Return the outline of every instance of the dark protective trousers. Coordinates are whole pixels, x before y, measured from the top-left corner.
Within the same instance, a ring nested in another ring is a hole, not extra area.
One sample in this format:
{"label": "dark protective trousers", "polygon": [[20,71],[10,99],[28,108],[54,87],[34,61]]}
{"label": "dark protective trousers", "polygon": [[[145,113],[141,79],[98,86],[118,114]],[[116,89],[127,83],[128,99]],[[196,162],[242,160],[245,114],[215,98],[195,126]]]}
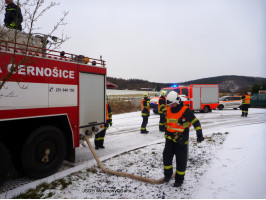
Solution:
{"label": "dark protective trousers", "polygon": [[106,123],[104,125],[104,129],[102,130],[96,134],[95,135],[94,144],[95,142],[95,147],[103,147],[105,134],[106,134],[106,130],[108,129],[109,125],[110,124]]}
{"label": "dark protective trousers", "polygon": [[242,116],[246,116],[245,117],[249,114],[248,113],[249,104],[242,104]]}
{"label": "dark protective trousers", "polygon": [[166,119],[165,114],[160,114],[159,128],[160,131],[164,131],[165,129],[165,125]]}
{"label": "dark protective trousers", "polygon": [[180,146],[176,143],[171,140],[167,139],[166,138],[165,147],[163,153],[164,172],[164,176],[168,179],[170,179],[173,173],[173,167],[169,167],[172,166],[172,161],[175,154],[176,157],[176,169],[175,182],[178,183],[182,183],[184,179],[188,156],[188,145],[186,144],[182,146]]}
{"label": "dark protective trousers", "polygon": [[148,123],[148,120],[149,116],[142,116],[143,120],[141,126],[141,131],[146,131],[146,127]]}

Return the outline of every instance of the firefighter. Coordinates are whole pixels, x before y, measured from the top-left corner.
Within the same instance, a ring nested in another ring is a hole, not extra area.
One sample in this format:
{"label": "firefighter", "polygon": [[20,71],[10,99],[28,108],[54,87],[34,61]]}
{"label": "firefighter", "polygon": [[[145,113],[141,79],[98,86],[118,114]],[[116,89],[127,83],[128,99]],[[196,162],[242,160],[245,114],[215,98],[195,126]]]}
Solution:
{"label": "firefighter", "polygon": [[193,125],[197,135],[197,142],[202,142],[204,139],[201,126],[199,121],[188,107],[184,105],[180,98],[178,93],[172,90],[167,96],[167,102],[166,123],[165,138],[166,138],[164,151],[163,152],[164,174],[164,182],[169,182],[170,179],[173,173],[173,168],[172,161],[175,154],[176,160],[176,165],[175,180],[174,187],[180,187],[183,183],[186,170],[188,155],[189,126]]}
{"label": "firefighter", "polygon": [[20,7],[16,5],[13,1],[14,0],[5,0],[6,5],[7,3],[6,9],[4,21],[6,27],[12,29],[16,29],[21,31],[22,29],[22,28],[21,24],[23,20],[23,16],[22,16]]}
{"label": "firefighter", "polygon": [[150,115],[150,102],[149,95],[146,91],[144,94],[143,92],[143,99],[141,101],[141,114],[143,119],[141,127],[141,131],[139,131],[143,134],[147,134],[149,131],[146,130],[146,127],[148,123],[148,119]]}
{"label": "firefighter", "polygon": [[247,92],[240,98],[242,99],[242,103],[241,107],[242,113],[241,117],[247,117],[248,113],[248,109],[250,106],[250,96],[249,94],[251,93]]}
{"label": "firefighter", "polygon": [[158,104],[158,112],[160,115],[159,127],[159,131],[164,132],[165,130],[165,120],[166,122],[165,116],[167,107],[166,106],[166,99],[165,97],[167,93],[167,91],[163,90],[160,92],[160,96]]}
{"label": "firefighter", "polygon": [[[110,105],[109,105],[107,101],[106,104],[106,123],[104,123],[104,129],[99,132],[100,133],[95,134],[95,139],[94,141],[95,145],[95,149],[98,150],[99,148],[103,148],[104,150],[105,146],[103,146],[104,142],[104,138],[106,133],[107,128],[108,130],[109,125],[112,126],[112,113]],[[108,96],[107,99],[108,101]]]}

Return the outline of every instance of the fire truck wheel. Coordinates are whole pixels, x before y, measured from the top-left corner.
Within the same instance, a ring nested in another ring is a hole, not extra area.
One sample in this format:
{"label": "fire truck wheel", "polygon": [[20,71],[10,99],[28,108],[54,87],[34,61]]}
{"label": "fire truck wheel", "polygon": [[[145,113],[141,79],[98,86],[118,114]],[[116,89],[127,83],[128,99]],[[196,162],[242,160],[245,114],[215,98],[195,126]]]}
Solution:
{"label": "fire truck wheel", "polygon": [[219,109],[217,110],[223,110],[224,106],[223,108],[223,105],[219,105],[217,108]]}
{"label": "fire truck wheel", "polygon": [[209,107],[208,106],[204,106],[203,111],[202,109],[203,113],[208,113],[209,111]]}
{"label": "fire truck wheel", "polygon": [[25,174],[33,178],[41,178],[46,177],[54,173],[59,169],[63,162],[66,155],[66,140],[61,130],[54,126],[42,126],[42,127],[35,129],[28,138],[23,146],[22,150],[21,159],[23,169]]}
{"label": "fire truck wheel", "polygon": [[7,177],[8,173],[10,170],[12,166],[11,161],[11,157],[9,152],[5,145],[1,142],[0,143],[0,157],[2,161],[0,167],[0,186],[2,185]]}

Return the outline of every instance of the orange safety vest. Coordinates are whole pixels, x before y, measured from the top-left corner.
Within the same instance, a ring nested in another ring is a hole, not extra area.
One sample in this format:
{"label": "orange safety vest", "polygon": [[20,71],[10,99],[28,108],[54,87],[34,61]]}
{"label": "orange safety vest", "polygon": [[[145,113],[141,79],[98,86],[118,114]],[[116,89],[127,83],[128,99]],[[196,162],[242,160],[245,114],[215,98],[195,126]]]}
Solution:
{"label": "orange safety vest", "polygon": [[106,103],[106,121],[109,120],[108,105],[108,103]]}
{"label": "orange safety vest", "polygon": [[245,95],[245,98],[243,100],[243,104],[250,104],[250,95]]}
{"label": "orange safety vest", "polygon": [[173,113],[172,114],[171,109],[170,105],[167,109],[167,113],[166,115],[167,119],[166,123],[166,127],[169,132],[183,132],[185,130],[186,126],[182,125],[178,125],[178,121],[182,116],[187,108],[188,108],[187,106],[183,106],[179,112],[177,113]]}
{"label": "orange safety vest", "polygon": [[[141,111],[145,110],[144,109],[144,107],[143,102],[147,100],[144,99],[142,99],[141,102]],[[149,113],[150,111],[150,107],[148,101],[147,101],[147,105],[149,105],[145,107],[148,108]]]}
{"label": "orange safety vest", "polygon": [[159,113],[163,113],[164,112],[160,110],[161,104],[159,104],[160,99],[164,100],[165,109],[167,109],[166,99],[164,99],[161,97],[160,96],[158,103],[158,111]]}

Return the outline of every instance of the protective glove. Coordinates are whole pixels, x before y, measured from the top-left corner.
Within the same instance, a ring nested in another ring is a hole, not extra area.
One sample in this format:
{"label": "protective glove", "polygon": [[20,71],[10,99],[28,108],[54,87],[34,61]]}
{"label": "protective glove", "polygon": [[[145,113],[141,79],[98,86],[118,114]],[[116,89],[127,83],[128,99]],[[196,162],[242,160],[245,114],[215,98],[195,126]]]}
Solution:
{"label": "protective glove", "polygon": [[203,141],[204,139],[203,135],[201,134],[203,133],[198,133],[197,131],[197,142],[199,143]]}
{"label": "protective glove", "polygon": [[111,127],[112,125],[112,121],[111,120],[109,124],[110,124]]}

